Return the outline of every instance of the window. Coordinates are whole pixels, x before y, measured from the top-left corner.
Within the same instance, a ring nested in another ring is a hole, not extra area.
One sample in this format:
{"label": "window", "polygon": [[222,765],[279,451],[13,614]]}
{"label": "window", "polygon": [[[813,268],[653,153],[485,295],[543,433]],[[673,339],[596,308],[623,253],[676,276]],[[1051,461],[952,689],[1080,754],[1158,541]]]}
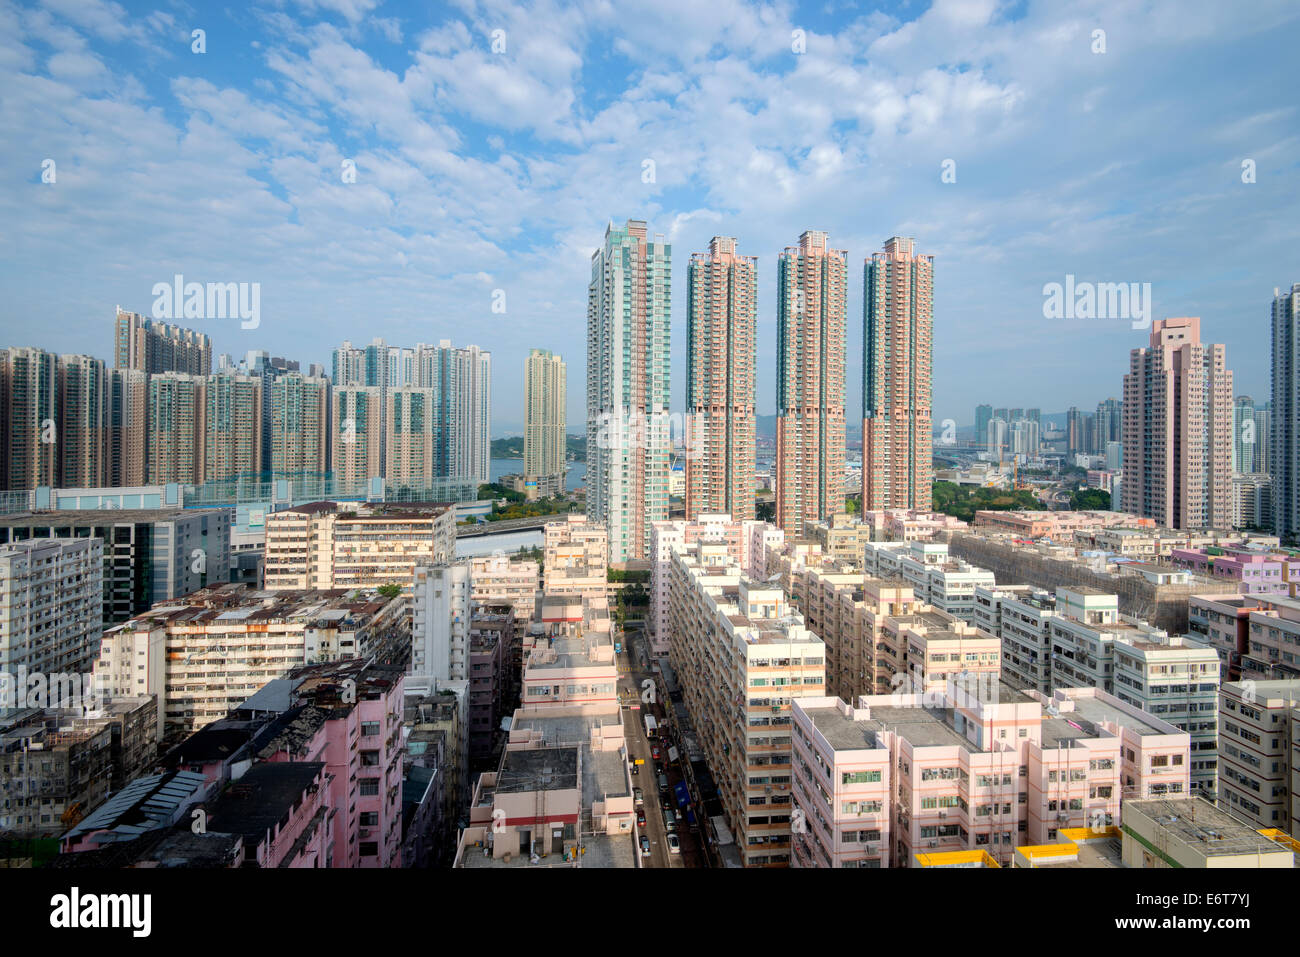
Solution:
{"label": "window", "polygon": [[359,782],[359,794],[362,796],[377,796],[379,793],[379,780],[376,778],[362,779]]}

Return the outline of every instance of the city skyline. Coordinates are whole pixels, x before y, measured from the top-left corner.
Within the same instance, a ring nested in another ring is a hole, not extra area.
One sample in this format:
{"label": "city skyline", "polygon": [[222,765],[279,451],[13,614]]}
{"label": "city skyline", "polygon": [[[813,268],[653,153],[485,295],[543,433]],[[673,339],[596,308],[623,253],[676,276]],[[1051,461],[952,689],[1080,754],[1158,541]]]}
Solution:
{"label": "city skyline", "polygon": [[[1126,353],[1145,337],[1126,320],[1044,319],[1044,285],[1079,282],[1151,282],[1150,318],[1201,315],[1207,336],[1232,350],[1239,392],[1265,394],[1270,291],[1293,282],[1284,254],[1295,234],[1296,169],[1286,161],[1296,116],[1285,95],[1286,5],[1263,5],[1248,23],[1209,3],[1132,12],[1103,4],[1084,17],[1064,10],[937,4],[919,14],[905,9],[860,16],[810,8],[728,6],[697,24],[690,38],[667,46],[654,30],[672,9],[605,12],[535,7],[446,13],[442,20],[397,3],[367,21],[312,5],[268,15],[207,14],[205,53],[191,53],[190,26],[136,4],[132,27],[113,27],[85,10],[11,12],[1,73],[17,104],[53,83],[66,95],[46,110],[17,110],[16,140],[33,143],[32,157],[9,155],[0,200],[18,226],[4,268],[8,296],[0,325],[6,343],[109,357],[112,342],[94,320],[110,304],[149,315],[156,285],[180,275],[197,282],[261,283],[259,324],[212,318],[188,323],[212,339],[214,354],[260,348],[322,366],[339,340],[438,341],[473,323],[493,328],[498,362],[515,369],[532,347],[579,355],[584,266],[607,220],[647,219],[683,250],[703,249],[712,235],[732,235],[758,262],[757,413],[774,412],[776,258],[791,234],[823,228],[855,259],[869,255],[886,235],[908,235],[936,259],[934,421],[962,420],[982,400],[984,370],[1014,367],[1014,348],[1036,348],[1040,360],[1017,377],[1040,407],[1089,406],[1116,391]],[[502,381],[491,434],[522,434],[522,382]],[[137,52],[153,69],[117,76],[104,64]],[[1126,158],[1137,131],[1156,146],[1141,162]],[[205,210],[202,231],[160,207]],[[860,381],[851,362],[846,406],[860,406]],[[165,163],[143,146],[159,140],[178,144]],[[672,379],[685,383],[685,349],[672,351]],[[685,316],[685,283],[671,286],[672,309]],[[861,355],[862,331],[850,323],[847,353]],[[859,314],[862,291],[850,282],[847,312]],[[568,420],[580,421],[580,396],[569,395]],[[1069,103],[1068,125],[1046,106]],[[1230,90],[1212,78],[1222,72],[1239,78]],[[679,384],[669,401],[680,412],[686,395]],[[308,237],[328,233],[337,237],[323,249]],[[830,76],[833,92],[807,99]],[[117,104],[110,121],[92,107]]]}

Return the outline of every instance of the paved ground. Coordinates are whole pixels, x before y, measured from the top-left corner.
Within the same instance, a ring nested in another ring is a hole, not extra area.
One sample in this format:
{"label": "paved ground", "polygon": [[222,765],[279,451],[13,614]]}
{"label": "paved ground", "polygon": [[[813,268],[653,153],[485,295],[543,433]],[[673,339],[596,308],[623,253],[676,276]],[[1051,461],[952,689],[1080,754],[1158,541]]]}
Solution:
{"label": "paved ground", "polygon": [[[646,832],[650,838],[652,855],[642,860],[647,867],[706,867],[700,832],[691,830],[681,818],[676,833],[681,844],[681,854],[668,854],[663,813],[651,751],[651,744],[646,738],[644,716],[650,712],[662,725],[665,715],[663,705],[657,700],[647,702],[642,700],[643,682],[654,679],[654,675],[645,656],[644,640],[638,631],[625,632],[623,639],[624,648],[618,659],[620,674],[620,695],[626,706],[624,713],[630,759],[641,758],[646,762],[632,778],[634,785],[643,788],[647,823]],[[661,759],[669,784],[669,797],[673,802],[673,811],[677,810],[672,788],[684,778],[679,764],[667,762],[667,743],[660,740]]]}

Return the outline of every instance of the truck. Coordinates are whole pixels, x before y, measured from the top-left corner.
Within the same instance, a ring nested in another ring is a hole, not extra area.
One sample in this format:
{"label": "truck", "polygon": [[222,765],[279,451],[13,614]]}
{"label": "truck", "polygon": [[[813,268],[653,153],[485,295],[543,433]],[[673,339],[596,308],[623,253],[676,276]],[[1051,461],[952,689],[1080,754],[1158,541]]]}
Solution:
{"label": "truck", "polygon": [[646,714],[644,718],[646,730],[647,738],[653,741],[656,737],[657,731],[657,725],[656,718],[650,714]]}
{"label": "truck", "polygon": [[684,782],[678,782],[674,787],[676,801],[679,808],[684,808],[689,802],[689,794],[686,786]]}

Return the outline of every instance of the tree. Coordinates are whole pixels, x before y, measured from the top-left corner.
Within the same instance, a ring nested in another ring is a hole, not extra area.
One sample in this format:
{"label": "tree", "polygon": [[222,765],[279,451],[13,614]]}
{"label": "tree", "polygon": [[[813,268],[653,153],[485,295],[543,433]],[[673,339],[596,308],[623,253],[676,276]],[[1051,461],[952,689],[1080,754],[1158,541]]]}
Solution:
{"label": "tree", "polygon": [[1075,510],[1109,510],[1111,506],[1111,494],[1105,490],[1092,488],[1082,488],[1077,490],[1071,495],[1070,502],[1071,508]]}
{"label": "tree", "polygon": [[401,592],[401,586],[395,583],[387,583],[380,586],[377,590],[380,595],[387,599],[396,598]]}

